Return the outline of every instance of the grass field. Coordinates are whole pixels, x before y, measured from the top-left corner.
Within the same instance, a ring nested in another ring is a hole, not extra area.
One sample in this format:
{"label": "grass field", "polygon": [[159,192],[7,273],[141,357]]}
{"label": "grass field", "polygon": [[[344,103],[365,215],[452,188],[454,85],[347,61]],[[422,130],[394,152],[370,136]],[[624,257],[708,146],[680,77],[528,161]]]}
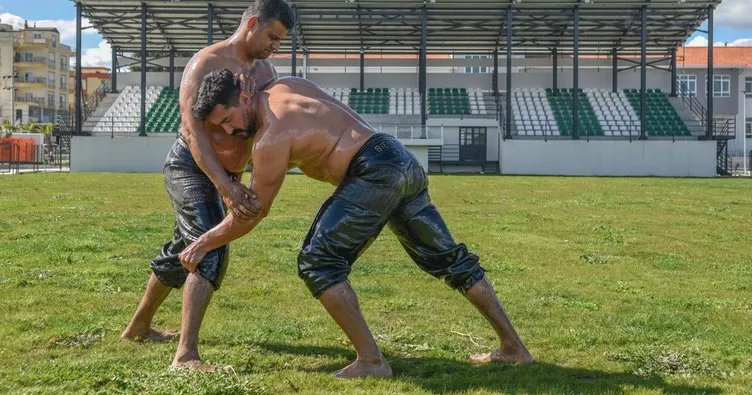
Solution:
{"label": "grass field", "polygon": [[[0,393],[433,393],[663,393],[667,392],[750,393],[752,378],[752,182],[738,179],[646,179],[432,176],[432,197],[458,240],[466,242],[478,254],[520,334],[538,362],[530,366],[474,366],[466,362],[468,354],[491,350],[496,344],[492,330],[467,301],[413,265],[387,230],[355,265],[351,279],[367,319],[395,372],[394,379],[341,381],[330,374],[355,356],[345,337],[297,277],[296,253],[318,208],[333,188],[296,175],[289,177],[270,216],[251,234],[233,244],[229,271],[206,316],[200,347],[206,361],[234,365],[235,373],[209,375],[167,372],[176,344],[132,343],[117,339],[137,305],[149,274],[149,261],[171,234],[173,217],[160,175],[98,174],[35,174],[0,177]],[[157,328],[178,329],[180,316],[179,292],[172,293],[157,316]]]}

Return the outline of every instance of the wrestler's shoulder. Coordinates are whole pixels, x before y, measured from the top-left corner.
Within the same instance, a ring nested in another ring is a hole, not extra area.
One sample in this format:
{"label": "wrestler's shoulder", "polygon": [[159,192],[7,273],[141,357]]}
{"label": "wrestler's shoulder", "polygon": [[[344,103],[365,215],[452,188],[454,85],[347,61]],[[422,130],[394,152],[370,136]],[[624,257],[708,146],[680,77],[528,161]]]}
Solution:
{"label": "wrestler's shoulder", "polygon": [[190,59],[186,68],[192,68],[197,71],[209,71],[221,66],[224,61],[224,57],[218,48],[213,48],[213,45],[200,50]]}

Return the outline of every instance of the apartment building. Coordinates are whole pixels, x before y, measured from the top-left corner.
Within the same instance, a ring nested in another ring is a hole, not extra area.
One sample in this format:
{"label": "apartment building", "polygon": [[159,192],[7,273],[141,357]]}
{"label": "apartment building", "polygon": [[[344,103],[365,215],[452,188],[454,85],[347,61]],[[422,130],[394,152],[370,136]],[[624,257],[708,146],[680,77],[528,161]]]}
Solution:
{"label": "apartment building", "polygon": [[0,24],[0,75],[2,79],[0,87],[0,120],[13,119],[16,124],[32,122],[39,123],[54,122],[56,110],[68,110],[70,104],[70,94],[74,88],[69,81],[69,60],[73,54],[70,47],[60,42],[60,32],[55,28],[40,28],[27,26],[20,30],[14,30],[12,26],[7,24]]}

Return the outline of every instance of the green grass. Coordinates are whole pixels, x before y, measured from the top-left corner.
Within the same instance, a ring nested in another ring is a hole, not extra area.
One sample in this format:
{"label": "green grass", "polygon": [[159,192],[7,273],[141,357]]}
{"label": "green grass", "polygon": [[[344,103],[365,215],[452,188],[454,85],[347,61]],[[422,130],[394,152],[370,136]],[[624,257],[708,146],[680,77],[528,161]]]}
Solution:
{"label": "green grass", "polygon": [[[520,334],[538,362],[530,366],[471,366],[466,355],[495,347],[494,333],[480,315],[460,296],[413,265],[387,230],[355,265],[351,278],[368,322],[395,371],[394,379],[341,381],[330,376],[355,356],[345,337],[297,277],[296,253],[318,208],[333,188],[296,175],[289,177],[270,216],[255,231],[232,245],[231,263],[222,288],[213,298],[201,335],[201,352],[208,362],[233,364],[236,374],[177,374],[166,371],[177,344],[134,343],[117,340],[139,301],[150,272],[148,263],[172,233],[173,214],[160,175],[98,174],[37,174],[0,177],[0,393],[433,393],[660,393],[665,392],[748,393],[752,380],[752,183],[737,179],[649,179],[432,176],[431,195],[456,237],[477,252]],[[180,308],[179,292],[173,292],[157,315],[157,328],[178,329]]]}

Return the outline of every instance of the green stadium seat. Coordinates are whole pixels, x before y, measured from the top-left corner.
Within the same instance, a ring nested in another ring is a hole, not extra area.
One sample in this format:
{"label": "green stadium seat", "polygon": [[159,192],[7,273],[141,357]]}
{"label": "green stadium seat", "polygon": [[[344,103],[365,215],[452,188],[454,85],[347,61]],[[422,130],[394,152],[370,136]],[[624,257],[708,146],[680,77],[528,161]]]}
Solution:
{"label": "green stadium seat", "polygon": [[[664,92],[660,89],[648,89],[646,92],[646,100],[648,111],[647,123],[646,127],[648,135],[655,136],[689,136],[691,134],[681,118],[668,100]],[[638,115],[640,114],[641,104],[641,95],[640,90],[634,89],[625,89],[624,92],[630,104]]]}
{"label": "green stadium seat", "polygon": [[355,112],[362,114],[389,114],[389,88],[375,88],[371,87],[366,89],[365,91],[358,91],[356,87],[351,89],[347,105],[348,104]]}

